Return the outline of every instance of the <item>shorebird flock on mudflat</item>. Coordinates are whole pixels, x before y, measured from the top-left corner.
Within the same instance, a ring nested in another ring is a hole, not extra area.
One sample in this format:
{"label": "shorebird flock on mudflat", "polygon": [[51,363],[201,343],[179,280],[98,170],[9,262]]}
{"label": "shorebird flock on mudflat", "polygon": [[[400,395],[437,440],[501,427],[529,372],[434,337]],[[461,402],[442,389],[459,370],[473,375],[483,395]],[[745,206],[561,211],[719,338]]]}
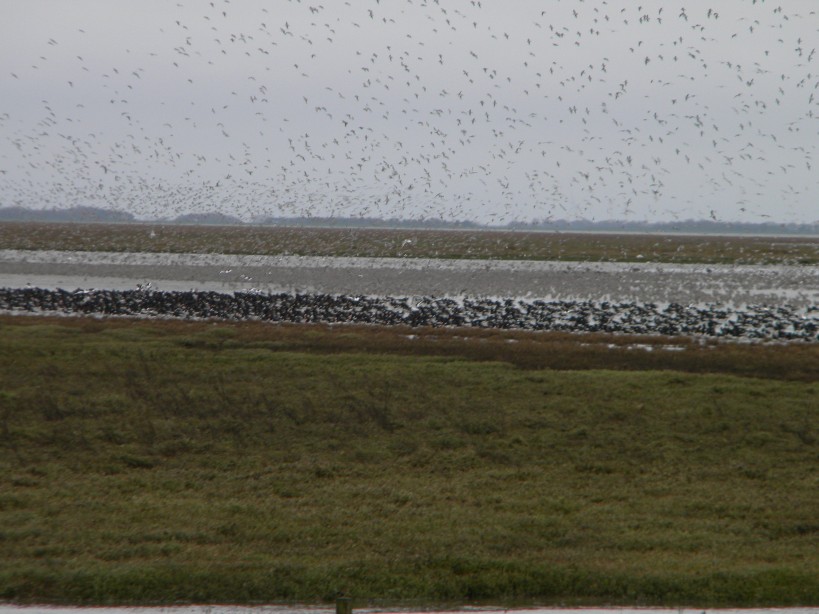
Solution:
{"label": "shorebird flock on mudflat", "polygon": [[[353,0],[321,4],[313,0],[176,2],[112,3],[84,0],[75,3],[15,4],[0,26],[0,205],[39,208],[101,206],[153,219],[213,211],[250,221],[275,216],[474,220],[485,224],[556,219],[686,220],[814,222],[817,217],[819,122],[819,12],[811,1],[773,2],[750,0],[659,2],[492,0]],[[785,307],[748,306],[742,313],[720,306],[522,300],[361,297],[320,294],[267,295],[95,290],[4,289],[3,310],[310,321],[394,323],[705,334],[741,337],[816,339],[816,310],[798,312]]]}
{"label": "shorebird flock on mudflat", "polygon": [[235,292],[231,294],[193,291],[166,292],[143,288],[132,290],[50,290],[38,288],[12,289],[0,288],[0,311],[22,314],[50,314],[195,319],[305,323],[425,326],[437,327],[448,326],[525,330],[702,336],[755,341],[819,341],[819,305],[800,310],[788,307],[746,306],[740,309],[711,304],[695,306],[672,303],[666,305],[585,301],[547,301],[519,299],[409,297],[379,297],[319,294]]}

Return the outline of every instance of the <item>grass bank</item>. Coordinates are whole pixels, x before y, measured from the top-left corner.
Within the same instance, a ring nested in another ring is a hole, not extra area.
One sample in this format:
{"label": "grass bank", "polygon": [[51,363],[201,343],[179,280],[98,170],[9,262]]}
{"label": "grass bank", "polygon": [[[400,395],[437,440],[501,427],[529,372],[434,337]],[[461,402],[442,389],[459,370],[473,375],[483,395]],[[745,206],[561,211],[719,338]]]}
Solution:
{"label": "grass bank", "polygon": [[77,224],[0,222],[0,245],[5,249],[43,249],[122,252],[126,251],[324,256],[577,261],[608,262],[636,262],[819,265],[819,237],[707,236],[633,234],[599,234],[510,231],[471,231],[308,228],[162,225],[158,224]]}
{"label": "grass bank", "polygon": [[[5,317],[0,320],[0,600],[73,603],[242,602],[329,599],[340,589],[359,599],[668,605],[819,605],[818,382],[811,366],[794,376],[787,361],[816,360],[814,346],[732,346],[686,342],[676,351],[662,350],[668,340],[648,340],[654,351],[630,348],[623,338],[450,331],[388,331],[379,329]],[[764,363],[741,364],[746,350],[764,352]]]}

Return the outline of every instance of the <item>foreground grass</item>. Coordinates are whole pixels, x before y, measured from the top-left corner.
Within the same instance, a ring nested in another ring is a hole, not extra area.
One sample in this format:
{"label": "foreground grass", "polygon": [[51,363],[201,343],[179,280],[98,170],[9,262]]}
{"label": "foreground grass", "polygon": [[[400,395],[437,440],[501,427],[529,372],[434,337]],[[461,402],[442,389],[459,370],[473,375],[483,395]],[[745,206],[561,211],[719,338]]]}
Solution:
{"label": "foreground grass", "polygon": [[190,226],[147,224],[76,224],[0,222],[0,246],[4,249],[43,249],[101,251],[127,251],[325,256],[578,261],[812,265],[819,264],[819,237],[767,237],[557,233],[513,231],[467,231],[208,226]]}
{"label": "foreground grass", "polygon": [[[792,355],[818,363],[813,345],[750,348],[680,342],[684,350],[663,353],[664,339],[649,340],[656,351],[629,350],[621,338],[452,331],[398,331],[358,327],[309,327],[6,317],[0,320],[0,600],[93,603],[314,601],[347,591],[359,599],[683,605],[819,604],[818,383],[810,367],[795,376],[779,364]],[[738,366],[755,351],[762,351],[767,365]],[[543,363],[562,362],[563,370],[543,367]],[[598,368],[603,355],[614,370]]]}

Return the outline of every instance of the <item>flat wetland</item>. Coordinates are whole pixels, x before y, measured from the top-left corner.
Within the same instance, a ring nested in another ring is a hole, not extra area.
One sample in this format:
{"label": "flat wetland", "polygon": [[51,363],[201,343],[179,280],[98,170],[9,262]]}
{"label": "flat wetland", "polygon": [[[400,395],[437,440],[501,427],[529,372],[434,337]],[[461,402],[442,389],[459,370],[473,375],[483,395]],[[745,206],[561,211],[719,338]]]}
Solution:
{"label": "flat wetland", "polygon": [[[819,343],[743,344],[691,338],[436,328],[307,325],[0,315],[0,600],[14,603],[123,604],[329,602],[342,590],[360,603],[696,606],[819,606]],[[244,253],[301,253],[286,236],[313,237],[312,250],[322,250],[328,237],[308,231],[209,228],[0,224],[1,248]],[[707,242],[719,263],[722,238],[656,237],[612,238],[578,234],[582,259],[601,260],[630,249],[651,258],[646,240],[687,259]],[[336,246],[331,255],[385,256],[386,246],[366,254],[368,235],[399,249],[406,239],[427,245],[439,234],[486,247],[444,257],[504,257],[485,242],[507,240],[433,231],[330,231],[350,240],[349,253]],[[749,259],[758,239],[759,261],[794,262],[818,257],[816,239],[731,238]],[[546,237],[538,253],[556,249],[557,239]],[[508,240],[511,251],[523,233],[502,233]]]}
{"label": "flat wetland", "polygon": [[0,248],[130,252],[205,253],[324,256],[579,261],[602,262],[670,262],[682,264],[780,264],[819,265],[819,238],[808,236],[777,237],[769,236],[705,236],[683,235],[562,233],[492,230],[480,231],[443,230],[297,228],[253,226],[192,226],[149,224],[87,224],[0,222]]}

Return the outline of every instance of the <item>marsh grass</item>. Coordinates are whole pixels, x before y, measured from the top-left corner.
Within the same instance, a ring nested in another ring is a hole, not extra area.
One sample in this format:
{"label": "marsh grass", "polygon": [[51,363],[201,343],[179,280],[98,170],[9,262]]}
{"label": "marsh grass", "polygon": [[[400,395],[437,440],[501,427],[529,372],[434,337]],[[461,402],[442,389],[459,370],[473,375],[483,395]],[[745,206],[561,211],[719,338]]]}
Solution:
{"label": "marsh grass", "polygon": [[142,251],[149,252],[381,257],[472,259],[644,262],[819,265],[819,239],[812,237],[744,237],[634,234],[596,234],[507,231],[468,231],[357,229],[161,225],[157,224],[75,224],[4,222],[0,224],[0,245],[4,249],[40,249],[102,251]]}
{"label": "marsh grass", "polygon": [[376,328],[3,317],[0,331],[0,600],[75,603],[257,602],[329,600],[340,589],[363,601],[581,603],[680,605],[819,604],[819,540],[817,472],[819,387],[815,344],[747,347],[683,342],[684,351],[663,352],[664,339],[647,340],[656,350],[629,349],[628,338],[444,330],[412,331]]}

